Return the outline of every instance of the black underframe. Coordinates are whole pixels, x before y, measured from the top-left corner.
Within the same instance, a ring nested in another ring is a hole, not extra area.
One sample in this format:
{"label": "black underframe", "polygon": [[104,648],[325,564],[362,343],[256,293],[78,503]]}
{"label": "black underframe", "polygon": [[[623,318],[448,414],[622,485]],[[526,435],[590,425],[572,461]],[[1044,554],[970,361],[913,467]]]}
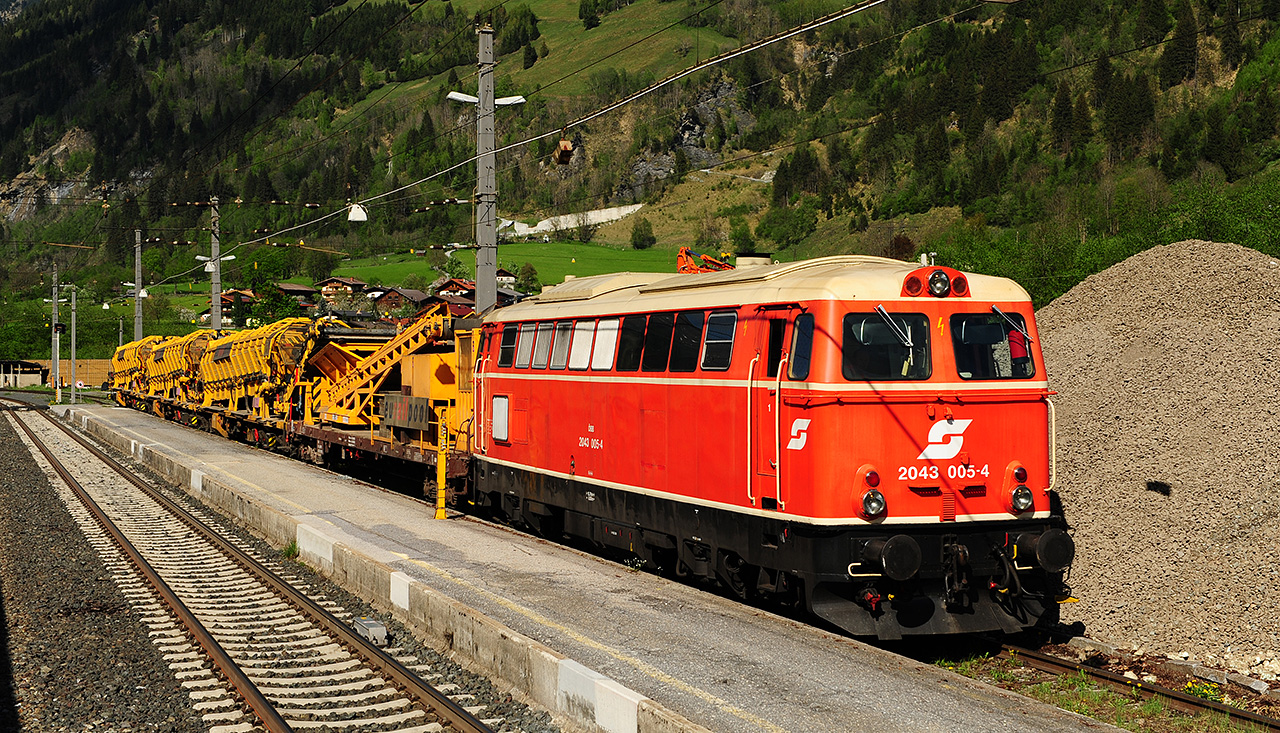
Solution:
{"label": "black underframe", "polygon": [[[821,526],[795,521],[780,513],[774,517],[692,504],[493,462],[476,455],[471,500],[520,521],[549,538],[567,534],[628,553],[676,571],[677,575],[719,580],[741,596],[789,594],[798,605],[853,634],[895,638],[902,635],[1016,630],[1056,620],[1061,574],[1018,563],[1018,591],[999,589],[1010,584],[999,549],[1009,547],[1009,536],[1064,526],[1059,518],[962,523]],[[877,564],[863,560],[863,547],[870,541],[903,534],[914,539],[921,549],[921,570],[911,579],[897,583],[880,574]],[[965,554],[962,571],[949,571],[958,552]],[[948,595],[947,587],[963,586]]]}

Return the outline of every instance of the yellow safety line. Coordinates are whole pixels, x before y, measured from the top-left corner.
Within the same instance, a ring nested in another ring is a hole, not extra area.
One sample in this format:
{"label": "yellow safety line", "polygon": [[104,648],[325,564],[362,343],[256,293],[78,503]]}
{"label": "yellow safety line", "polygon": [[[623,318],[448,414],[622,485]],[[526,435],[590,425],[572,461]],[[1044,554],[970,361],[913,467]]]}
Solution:
{"label": "yellow safety line", "polygon": [[646,675],[660,682],[677,688],[715,706],[719,709],[773,733],[787,733],[787,730],[736,706],[712,694],[672,676],[648,663],[630,656],[619,650],[590,638],[536,612],[421,560],[413,559],[403,553],[392,553],[441,577],[486,597],[502,606],[535,622],[564,634],[582,644],[630,665]]}
{"label": "yellow safety line", "polygon": [[[203,469],[193,469],[200,470],[202,474],[216,479],[220,475],[227,479],[240,482],[298,510],[308,514],[314,513],[312,509],[287,499],[250,481],[220,469],[212,472]],[[153,441],[144,445],[142,441],[138,441],[140,447],[146,447],[153,448],[157,446],[165,448],[181,456],[190,457],[170,445],[157,441]],[[111,423],[116,429],[141,436],[140,434],[119,424],[113,422]],[[90,413],[96,418],[106,421],[106,418],[95,413]],[[208,467],[208,462],[201,461],[202,466]],[[239,459],[233,459],[234,462],[244,462]]]}

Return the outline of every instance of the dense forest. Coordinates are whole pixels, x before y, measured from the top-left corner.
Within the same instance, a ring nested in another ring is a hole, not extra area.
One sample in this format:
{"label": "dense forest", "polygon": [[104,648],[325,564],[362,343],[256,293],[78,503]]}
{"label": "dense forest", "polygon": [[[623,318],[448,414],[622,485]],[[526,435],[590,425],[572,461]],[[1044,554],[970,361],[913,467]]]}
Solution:
{"label": "dense forest", "polygon": [[[1016,277],[1042,305],[1090,274],[1151,245],[1192,237],[1227,240],[1280,255],[1277,161],[1280,157],[1280,0],[1170,0],[987,3],[894,0],[708,68],[565,134],[576,146],[568,166],[551,162],[559,134],[510,149],[498,158],[501,215],[524,221],[626,203],[652,203],[654,212],[635,222],[653,242],[649,219],[683,196],[690,171],[770,169],[774,176],[751,203],[722,207],[711,201],[683,239],[657,237],[655,246],[774,252],[780,259],[859,251],[911,259],[926,251],[959,268]],[[207,252],[212,198],[217,196],[224,242],[305,237],[316,249],[249,246],[226,272],[228,285],[254,286],[294,276],[324,277],[339,263],[333,249],[356,257],[471,239],[471,208],[439,202],[472,197],[474,166],[455,166],[474,154],[474,113],[444,99],[450,89],[474,91],[476,25],[489,22],[495,30],[498,94],[524,94],[528,102],[500,113],[500,146],[546,134],[678,70],[840,10],[844,4],[819,0],[521,0],[471,5],[453,2],[110,0],[36,0],[0,25],[0,289],[0,359],[49,353],[34,310],[55,261],[90,303],[110,300],[131,277],[135,230],[144,236],[144,280],[194,283],[205,277],[194,256]],[[339,214],[346,202],[370,200],[371,219],[357,231]],[[631,44],[654,59],[646,68],[610,55]],[[563,234],[589,240],[589,226]]]}

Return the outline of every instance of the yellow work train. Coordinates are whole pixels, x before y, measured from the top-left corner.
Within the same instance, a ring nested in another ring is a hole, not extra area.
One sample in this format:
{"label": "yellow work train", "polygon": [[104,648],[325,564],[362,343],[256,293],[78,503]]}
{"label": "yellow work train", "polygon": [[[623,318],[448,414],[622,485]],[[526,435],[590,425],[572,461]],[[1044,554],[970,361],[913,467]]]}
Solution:
{"label": "yellow work train", "polygon": [[[117,403],[322,465],[341,465],[376,457],[396,458],[434,470],[440,455],[446,455],[449,478],[465,478],[472,439],[472,355],[480,321],[454,318],[443,312],[425,315],[404,327],[351,325],[335,318],[292,318],[241,331],[202,330],[180,337],[150,336],[120,347],[113,356],[110,383]],[[426,471],[425,490],[435,486],[436,470]]]}

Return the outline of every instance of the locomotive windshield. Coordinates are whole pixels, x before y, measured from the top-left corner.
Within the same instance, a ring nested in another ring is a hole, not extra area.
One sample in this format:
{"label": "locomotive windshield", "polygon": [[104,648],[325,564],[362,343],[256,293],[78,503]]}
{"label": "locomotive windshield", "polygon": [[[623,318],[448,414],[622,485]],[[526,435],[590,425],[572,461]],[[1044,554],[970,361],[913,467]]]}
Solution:
{"label": "locomotive windshield", "polygon": [[922,380],[931,377],[928,321],[925,316],[918,314],[888,314],[888,322],[878,312],[845,314],[843,322],[843,375],[848,380]]}
{"label": "locomotive windshield", "polygon": [[1035,376],[1034,362],[1031,358],[1025,334],[1025,318],[1015,313],[984,313],[980,314],[956,314],[951,317],[950,324],[953,344],[959,376],[963,379],[1023,379]]}

